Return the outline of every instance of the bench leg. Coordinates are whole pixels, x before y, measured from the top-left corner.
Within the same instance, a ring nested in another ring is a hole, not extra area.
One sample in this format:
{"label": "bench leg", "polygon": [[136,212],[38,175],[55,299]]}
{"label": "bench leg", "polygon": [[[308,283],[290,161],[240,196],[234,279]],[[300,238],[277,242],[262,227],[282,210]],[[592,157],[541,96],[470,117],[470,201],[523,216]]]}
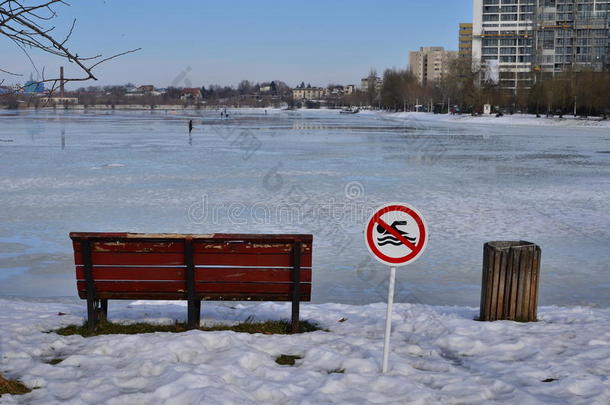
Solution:
{"label": "bench leg", "polygon": [[292,259],[293,263],[292,270],[292,304],[291,325],[292,333],[299,333],[299,315],[300,309],[301,289],[300,285],[301,279],[301,265],[302,243],[298,241],[294,243],[292,251]]}
{"label": "bench leg", "polygon": [[95,299],[87,299],[87,311],[88,319],[87,323],[89,332],[94,332],[99,322],[104,322],[107,320],[108,300],[104,299],[99,300]]}
{"label": "bench leg", "polygon": [[292,308],[291,325],[292,333],[299,333],[299,322],[300,314],[299,316],[300,310],[300,302],[297,298],[297,300],[293,300],[292,304]]}
{"label": "bench leg", "polygon": [[90,332],[94,332],[96,328],[97,324],[96,307],[96,300],[92,299],[87,299],[87,323],[88,331]]}
{"label": "bench leg", "polygon": [[201,302],[200,300],[188,300],[187,325],[187,329],[194,329],[199,328],[200,324]]}
{"label": "bench leg", "polygon": [[107,299],[106,299],[99,300],[98,316],[98,320],[101,322],[106,322],[108,318],[107,319],[108,307],[108,301]]}

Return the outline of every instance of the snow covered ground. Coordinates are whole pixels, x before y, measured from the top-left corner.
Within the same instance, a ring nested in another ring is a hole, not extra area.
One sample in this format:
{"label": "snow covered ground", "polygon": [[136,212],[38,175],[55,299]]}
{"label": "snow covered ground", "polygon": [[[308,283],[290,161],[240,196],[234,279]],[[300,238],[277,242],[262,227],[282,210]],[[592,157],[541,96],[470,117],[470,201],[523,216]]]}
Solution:
{"label": "snow covered ground", "polygon": [[[0,300],[0,338],[2,357],[0,372],[37,389],[23,396],[2,396],[0,404],[106,404],[110,405],[205,404],[500,404],[565,404],[602,405],[610,403],[610,309],[544,307],[539,310],[539,322],[523,324],[506,321],[487,323],[474,321],[477,309],[462,307],[436,307],[414,304],[397,304],[394,311],[390,371],[385,376],[379,373],[382,352],[385,304],[358,306],[335,304],[303,305],[302,318],[316,321],[331,331],[289,336],[190,331],[179,334],[159,333],[127,336],[120,335],[85,338],[77,336],[62,337],[45,331],[83,321],[84,301],[52,301]],[[178,302],[111,302],[109,315],[113,320],[167,322],[185,318],[185,305]],[[253,315],[259,320],[288,318],[289,305],[273,303],[222,305],[203,303],[204,323],[235,322]],[[281,354],[301,355],[294,366],[280,366],[273,361]],[[63,359],[58,365],[47,364],[51,359]],[[343,369],[343,373],[328,373]]]}
{"label": "snow covered ground", "polygon": [[381,113],[374,111],[362,111],[361,114],[366,115],[381,115],[392,119],[438,122],[473,124],[480,124],[508,126],[543,126],[573,128],[610,128],[610,120],[603,120],[598,117],[581,118],[570,115],[564,115],[561,119],[559,116],[547,117],[543,114],[538,119],[535,115],[529,114],[523,114],[505,115],[501,117],[496,117],[495,114],[490,114],[478,116],[473,116],[469,114],[454,115],[446,114],[437,114],[418,112]]}

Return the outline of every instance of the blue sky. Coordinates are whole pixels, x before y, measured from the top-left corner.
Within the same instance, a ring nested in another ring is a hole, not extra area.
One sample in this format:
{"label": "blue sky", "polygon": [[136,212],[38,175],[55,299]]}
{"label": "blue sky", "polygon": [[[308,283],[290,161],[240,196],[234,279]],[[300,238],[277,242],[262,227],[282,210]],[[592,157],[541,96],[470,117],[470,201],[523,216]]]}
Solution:
{"label": "blue sky", "polygon": [[[458,22],[471,21],[473,0],[378,0],[374,1],[314,0],[304,1],[248,0],[207,1],[185,0],[173,2],[154,0],[73,0],[70,7],[59,7],[60,17],[58,27],[65,28],[73,18],[77,18],[77,28],[72,41],[72,48],[81,54],[112,53],[142,46],[142,51],[110,62],[97,70],[100,84],[118,84],[128,82],[166,86],[174,82],[181,72],[187,72],[184,80],[179,80],[178,86],[219,84],[223,85],[236,84],[243,79],[254,81],[282,80],[293,86],[303,81],[316,85],[357,83],[372,67],[380,72],[389,67],[405,68],[408,61],[408,52],[423,46],[444,46],[449,49],[457,49]],[[21,52],[6,40],[0,40],[0,68],[27,73],[33,70]],[[37,66],[45,66],[46,71],[56,71],[60,64],[57,60],[33,53]],[[75,71],[67,64],[67,71]]]}

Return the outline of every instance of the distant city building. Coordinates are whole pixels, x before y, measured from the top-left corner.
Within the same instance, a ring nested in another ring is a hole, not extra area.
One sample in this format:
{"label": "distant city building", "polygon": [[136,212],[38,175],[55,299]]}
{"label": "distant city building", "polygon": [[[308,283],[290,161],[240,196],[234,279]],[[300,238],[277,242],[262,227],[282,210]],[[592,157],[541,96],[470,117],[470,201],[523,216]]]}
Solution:
{"label": "distant city building", "polygon": [[447,51],[442,47],[421,47],[419,51],[410,52],[409,59],[409,66],[411,71],[416,77],[421,85],[427,85],[439,82],[449,71],[450,62],[458,56],[458,51]]}
{"label": "distant city building", "polygon": [[365,92],[368,91],[371,86],[374,86],[376,92],[379,93],[381,90],[383,84],[383,80],[379,77],[375,75],[369,75],[369,76],[361,79],[361,82],[360,89]]}
{"label": "distant city building", "polygon": [[458,43],[459,49],[458,53],[460,57],[472,58],[472,43],[473,23],[459,23],[459,32]]}
{"label": "distant city building", "polygon": [[354,85],[332,85],[327,88],[327,93],[329,96],[340,97],[353,94],[355,91],[356,86]]}
{"label": "distant city building", "polygon": [[46,97],[40,99],[42,103],[52,103],[65,105],[70,104],[78,104],[79,100],[77,97]]}
{"label": "distant city building", "polygon": [[338,98],[352,94],[356,91],[356,85],[331,85],[327,88],[317,87],[311,87],[310,85],[306,87],[302,84],[292,90],[293,100],[316,100],[326,98]]}
{"label": "distant city building", "polygon": [[598,71],[608,68],[610,64],[609,52],[610,34],[610,0],[503,0],[501,5],[499,0],[473,0],[473,66],[486,71],[490,65],[496,65],[499,72],[499,83],[502,88],[514,90],[531,87],[540,71],[540,78],[567,70],[592,69]]}
{"label": "distant city building", "polygon": [[23,89],[24,93],[32,94],[37,93],[44,93],[45,89],[44,83],[42,82],[34,81],[32,75],[30,75],[30,79],[25,83]]}
{"label": "distant city building", "polygon": [[269,94],[274,95],[278,93],[278,86],[276,82],[274,81],[269,82],[271,83],[261,83],[258,89],[258,92],[262,94]]}
{"label": "distant city building", "polygon": [[183,88],[181,92],[181,97],[179,97],[183,100],[198,100],[202,99],[202,95],[201,90],[200,88]]}
{"label": "distant city building", "polygon": [[343,91],[345,95],[349,95],[353,94],[356,90],[356,86],[352,84],[344,86],[343,87]]}
{"label": "distant city building", "polygon": [[137,92],[144,93],[149,93],[154,91],[155,89],[156,88],[152,85],[142,85],[137,88]]}
{"label": "distant city building", "polygon": [[166,91],[166,89],[163,91],[158,90],[152,85],[142,85],[138,87],[133,85],[129,84],[125,86],[124,85],[126,92],[125,96],[130,97],[154,96],[163,95]]}
{"label": "distant city building", "polygon": [[328,94],[327,89],[319,87],[298,87],[292,90],[293,100],[315,100],[323,98]]}

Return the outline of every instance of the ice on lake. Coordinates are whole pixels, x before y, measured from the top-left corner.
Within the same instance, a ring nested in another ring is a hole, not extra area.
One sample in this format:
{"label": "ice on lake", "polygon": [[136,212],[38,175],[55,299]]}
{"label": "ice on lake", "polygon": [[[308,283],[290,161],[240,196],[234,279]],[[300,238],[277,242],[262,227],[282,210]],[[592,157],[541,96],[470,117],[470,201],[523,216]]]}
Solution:
{"label": "ice on lake", "polygon": [[[69,231],[112,231],[200,233],[314,233],[314,302],[363,303],[385,301],[387,268],[370,258],[363,242],[363,226],[371,209],[386,202],[404,201],[420,209],[431,229],[427,250],[420,260],[398,271],[397,301],[433,304],[479,305],[482,249],[485,241],[521,239],[535,242],[543,248],[540,304],[610,306],[610,133],[609,129],[497,125],[445,122],[426,119],[397,119],[381,114],[341,115],[335,111],[231,110],[229,119],[220,119],[220,111],[58,111],[0,111],[0,296],[72,296],[76,293]],[[188,120],[194,119],[195,128],[189,137]]]}

